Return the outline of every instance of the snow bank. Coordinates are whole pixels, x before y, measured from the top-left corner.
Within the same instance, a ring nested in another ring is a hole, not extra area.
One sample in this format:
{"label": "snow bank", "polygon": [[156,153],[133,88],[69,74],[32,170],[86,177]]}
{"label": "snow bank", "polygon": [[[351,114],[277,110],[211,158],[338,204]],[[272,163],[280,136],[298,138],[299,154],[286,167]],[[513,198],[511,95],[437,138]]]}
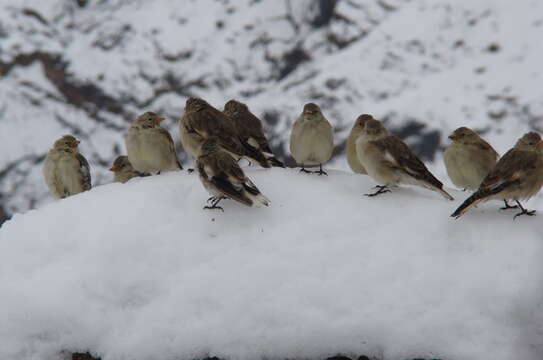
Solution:
{"label": "snow bank", "polygon": [[[208,196],[195,176],[180,172],[133,180],[126,184],[109,184],[15,217],[0,229],[0,359],[51,359],[62,350],[89,350],[105,359],[188,359],[210,355],[236,359],[320,357],[340,353],[373,355],[389,359],[406,359],[416,357],[452,359],[540,359],[543,352],[542,300],[543,248],[540,217],[512,219],[512,214],[497,211],[498,202],[484,205],[456,221],[448,216],[468,194],[451,190],[456,202],[447,202],[437,194],[422,189],[406,188],[375,198],[362,197],[374,184],[368,177],[330,170],[328,178],[306,175],[291,169],[250,169],[248,173],[272,202],[271,208],[247,208],[230,201],[224,201],[225,213],[201,210]],[[529,204],[530,208],[542,209],[540,197]]]}

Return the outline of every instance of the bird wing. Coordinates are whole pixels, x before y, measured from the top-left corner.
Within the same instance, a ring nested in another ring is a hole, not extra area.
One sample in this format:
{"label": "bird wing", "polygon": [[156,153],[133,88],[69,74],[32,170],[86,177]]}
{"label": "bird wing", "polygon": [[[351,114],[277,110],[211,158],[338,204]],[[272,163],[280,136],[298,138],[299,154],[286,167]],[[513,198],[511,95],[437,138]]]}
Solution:
{"label": "bird wing", "polygon": [[494,168],[485,178],[480,185],[480,189],[489,190],[499,187],[502,189],[510,185],[520,183],[527,172],[536,168],[538,158],[536,153],[521,150],[514,148],[506,153],[498,162]]}
{"label": "bird wing", "polygon": [[178,167],[182,170],[183,169],[181,164],[177,158],[177,156],[173,139],[170,133],[165,129],[161,127],[157,128],[158,133],[167,139],[171,152],[174,154]]}
{"label": "bird wing", "polygon": [[239,184],[244,183],[247,179],[243,171],[238,164],[231,155],[225,152],[220,152],[215,155],[214,159],[215,163],[215,167],[218,173],[224,174],[231,182],[235,184]]}
{"label": "bird wing", "polygon": [[417,180],[424,181],[439,188],[442,188],[442,183],[436,178],[430,172],[424,164],[401,139],[396,136],[390,135],[378,140],[373,141],[374,145],[378,147],[385,155],[385,159],[398,169]]}
{"label": "bird wing", "polygon": [[79,164],[79,171],[82,179],[83,185],[83,190],[87,190],[91,189],[91,180],[90,167],[85,157],[79,153],[76,154],[76,159],[78,160]]}

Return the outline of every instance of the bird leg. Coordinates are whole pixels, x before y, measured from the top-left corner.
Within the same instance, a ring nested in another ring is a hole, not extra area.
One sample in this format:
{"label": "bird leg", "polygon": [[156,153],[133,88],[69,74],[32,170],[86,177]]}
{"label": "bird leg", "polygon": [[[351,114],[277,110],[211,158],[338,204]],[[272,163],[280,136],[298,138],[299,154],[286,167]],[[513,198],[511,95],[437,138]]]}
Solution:
{"label": "bird leg", "polygon": [[521,212],[520,212],[514,216],[514,220],[517,217],[522,215],[535,216],[536,210],[531,210],[531,211],[524,208],[518,200],[515,200],[518,206],[521,210]]}
{"label": "bird leg", "polygon": [[310,174],[314,172],[305,169],[304,164],[302,164],[302,168],[298,171]]}
{"label": "bird leg", "polygon": [[214,209],[218,209],[224,212],[224,210],[222,207],[218,206],[218,203],[223,199],[225,199],[225,197],[219,196],[215,197],[212,197],[207,200],[208,204],[211,200],[211,206],[204,206],[203,209],[211,210]]}
{"label": "bird leg", "polygon": [[376,185],[378,186],[373,187],[379,189],[375,192],[370,194],[364,194],[365,196],[372,197],[376,196],[383,193],[391,192],[391,190],[385,185]]}
{"label": "bird leg", "polygon": [[504,200],[505,206],[501,207],[500,210],[502,210],[515,209],[519,207],[516,205],[513,206],[509,205],[509,204],[505,198]]}
{"label": "bird leg", "polygon": [[319,175],[328,175],[322,168],[322,164],[319,164],[319,167],[320,165],[319,171],[313,172],[316,173]]}

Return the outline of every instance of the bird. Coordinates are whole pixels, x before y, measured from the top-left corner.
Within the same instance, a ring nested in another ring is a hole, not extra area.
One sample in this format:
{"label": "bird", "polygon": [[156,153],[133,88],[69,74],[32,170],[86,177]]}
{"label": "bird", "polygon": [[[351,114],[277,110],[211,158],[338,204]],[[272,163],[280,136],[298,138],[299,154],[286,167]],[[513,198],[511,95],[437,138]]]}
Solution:
{"label": "bird", "polygon": [[108,170],[114,172],[114,182],[126,183],[129,179],[136,177],[140,177],[147,176],[150,174],[142,173],[134,169],[129,160],[127,156],[118,156],[115,160],[112,167]]}
{"label": "bird", "polygon": [[125,142],[129,161],[136,170],[143,173],[159,173],[162,171],[181,170],[182,166],[177,157],[173,140],[169,132],[159,124],[165,118],[157,116],[157,114],[149,111],[141,115],[134,120],[125,138]]}
{"label": "bird", "polygon": [[514,200],[521,211],[514,216],[515,220],[518,216],[525,215],[531,216],[535,215],[535,210],[528,210],[521,205],[520,201],[527,200],[539,192],[543,184],[543,142],[540,135],[535,132],[528,132],[521,137],[516,143],[514,147],[501,157],[497,164],[483,180],[477,191],[462,203],[451,216],[457,218],[461,216],[473,207],[481,203],[494,199],[503,199]]}
{"label": "bird", "polygon": [[223,112],[234,121],[239,137],[242,142],[262,151],[271,166],[278,167],[286,167],[283,163],[276,158],[271,149],[268,141],[264,133],[261,120],[250,111],[247,105],[233,99],[227,102],[224,106]]}
{"label": "bird", "polygon": [[356,142],[357,155],[360,162],[367,171],[368,175],[381,184],[376,186],[378,190],[366,196],[375,196],[386,192],[390,192],[390,187],[394,187],[400,184],[408,184],[423,187],[439,193],[448,200],[454,200],[454,198],[443,189],[443,185],[427,168],[424,164],[401,139],[396,136],[390,134],[380,121],[373,119],[369,119],[366,123],[362,134]]}
{"label": "bird", "polygon": [[43,173],[45,181],[51,194],[57,198],[65,198],[91,189],[91,177],[89,164],[85,157],[79,153],[78,146],[80,142],[73,135],[64,135],[54,143],[53,148],[49,150],[44,162]]}
{"label": "bird", "polygon": [[225,211],[222,207],[218,206],[219,202],[224,199],[229,198],[249,207],[254,206],[258,207],[261,205],[270,206],[270,200],[264,196],[251,180],[247,177],[234,158],[225,150],[220,145],[220,140],[214,136],[202,142],[196,162],[196,166],[200,180],[207,191],[212,195],[207,201],[212,205],[205,206],[204,209],[219,209]]}
{"label": "bird", "polygon": [[[300,172],[312,173],[316,173],[320,175],[328,175],[322,168],[322,164],[326,162],[331,158],[334,146],[333,141],[333,130],[331,125],[322,113],[318,105],[314,103],[308,103],[304,105],[302,114],[294,122],[290,138],[290,150],[293,157],[298,164],[301,164]],[[309,171],[305,169],[305,165],[319,165],[319,171]]]}
{"label": "bird", "polygon": [[466,127],[460,127],[453,132],[449,137],[452,141],[450,145],[445,149],[443,156],[447,172],[454,185],[460,188],[471,190],[476,190],[486,176],[498,162],[499,155],[490,144],[485,141],[474,131]]}
{"label": "bird", "polygon": [[246,143],[242,143],[239,136],[234,122],[225,114],[212,106],[203,99],[194,97],[189,97],[186,101],[185,112],[180,121],[180,134],[182,143],[187,152],[195,158],[198,157],[199,150],[203,142],[208,138],[215,137],[223,149],[228,152],[237,160],[244,158],[251,162],[255,162],[265,168],[271,167],[268,161],[262,152]]}
{"label": "bird", "polygon": [[356,141],[361,134],[368,119],[373,119],[372,115],[366,114],[361,114],[356,120],[347,139],[346,151],[347,155],[347,161],[349,166],[353,172],[363,174],[367,174],[367,172],[360,162],[357,155],[356,150]]}

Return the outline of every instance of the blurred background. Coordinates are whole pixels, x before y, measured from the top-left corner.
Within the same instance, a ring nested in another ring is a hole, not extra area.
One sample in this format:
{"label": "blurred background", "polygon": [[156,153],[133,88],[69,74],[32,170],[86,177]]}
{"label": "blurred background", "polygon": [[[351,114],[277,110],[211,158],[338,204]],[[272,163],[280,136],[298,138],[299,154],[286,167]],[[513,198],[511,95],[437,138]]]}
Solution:
{"label": "blurred background", "polygon": [[0,5],[0,221],[51,200],[41,176],[42,159],[56,138],[71,133],[81,140],[80,150],[91,164],[93,186],[110,182],[112,177],[107,170],[116,156],[125,153],[123,136],[137,114],[150,110],[167,117],[163,124],[173,133],[180,159],[186,167],[191,161],[180,147],[177,125],[187,96],[201,96],[219,109],[232,97],[247,103],[252,111],[262,119],[277,156],[292,165],[288,151],[289,128],[307,101],[317,102],[335,128],[336,155],[328,167],[347,169],[344,153],[345,140],[357,115],[367,112],[384,121],[391,131],[405,139],[442,179],[447,183],[441,155],[449,133],[459,126],[469,126],[480,132],[502,154],[527,130],[543,131],[543,96],[542,75],[543,1],[537,0],[197,0],[1,0]]}

